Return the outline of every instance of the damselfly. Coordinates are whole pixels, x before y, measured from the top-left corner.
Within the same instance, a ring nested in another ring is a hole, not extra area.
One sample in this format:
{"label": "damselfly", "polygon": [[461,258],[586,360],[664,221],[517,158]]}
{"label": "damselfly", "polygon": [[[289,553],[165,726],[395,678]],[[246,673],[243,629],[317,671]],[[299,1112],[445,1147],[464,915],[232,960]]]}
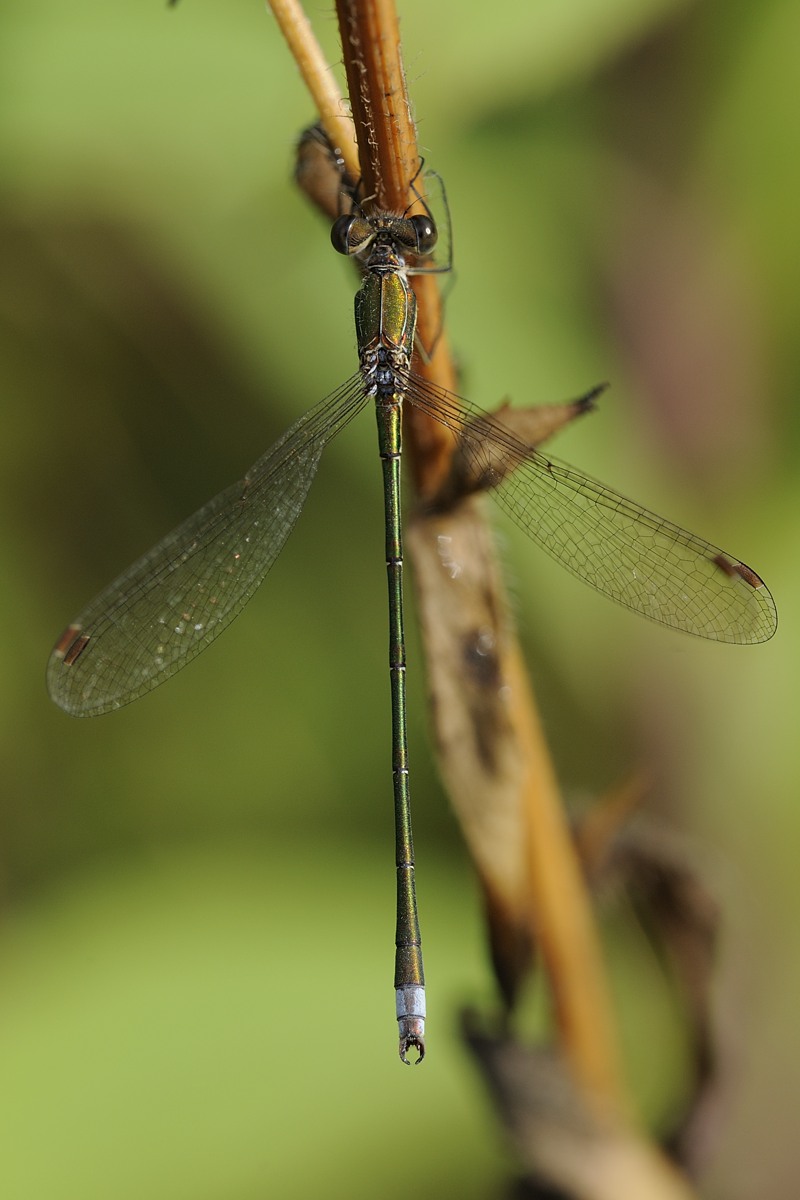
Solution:
{"label": "damselfly", "polygon": [[398,889],[395,983],[401,1059],[412,1046],[424,1057],[424,979],[415,895],[407,752],[400,481],[402,404],[408,402],[452,431],[456,445],[450,479],[438,502],[443,505],[471,492],[489,490],[519,527],[569,570],[611,598],[653,620],[706,638],[741,644],[763,642],[774,634],[778,620],[771,593],[753,569],[576,470],[545,456],[515,434],[503,412],[490,416],[412,371],[417,306],[408,275],[424,270],[437,238],[431,215],[367,215],[357,212],[337,219],[331,235],[336,250],[359,259],[364,274],[354,302],[360,368],[351,378],[292,425],[240,481],[219,494],[118,577],[63,632],[50,656],[47,677],[51,698],[72,716],[93,716],[117,709],[158,686],[208,646],[242,609],[277,558],[302,509],[325,446],[373,399],[375,404],[384,482],[386,563],[388,568],[393,781],[396,825]]}

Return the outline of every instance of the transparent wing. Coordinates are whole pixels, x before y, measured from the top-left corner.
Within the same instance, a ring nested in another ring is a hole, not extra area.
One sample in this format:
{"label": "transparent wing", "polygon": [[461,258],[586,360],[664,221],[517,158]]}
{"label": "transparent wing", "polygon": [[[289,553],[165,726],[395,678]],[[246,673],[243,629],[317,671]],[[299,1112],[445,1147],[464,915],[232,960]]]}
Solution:
{"label": "transparent wing", "polygon": [[462,475],[468,490],[488,489],[515,523],[572,573],[617,602],[657,622],[712,640],[743,644],[767,641],[777,629],[776,607],[768,588],[751,568],[702,539],[651,512],[581,472],[547,457],[523,442],[502,424],[502,416],[492,416],[413,375],[406,396],[412,403],[451,429],[456,435]]}
{"label": "transparent wing", "polygon": [[296,522],[314,478],[323,449],[368,401],[360,375],[356,375],[297,421],[253,466],[244,479],[223,491],[156,545],[95,598],[65,631],[52,651],[46,675],[50,698],[73,716],[97,715],[123,706],[165,681],[210,644],[243,608],[278,556]]}
{"label": "transparent wing", "polygon": [[414,265],[409,268],[409,274],[423,273],[448,274],[453,269],[452,225],[446,191],[441,176],[431,169],[426,169],[417,183],[419,189],[412,183],[412,191],[416,193],[420,199],[419,205],[411,207],[413,212],[419,207],[427,211],[435,223],[438,235],[434,252],[423,265]]}

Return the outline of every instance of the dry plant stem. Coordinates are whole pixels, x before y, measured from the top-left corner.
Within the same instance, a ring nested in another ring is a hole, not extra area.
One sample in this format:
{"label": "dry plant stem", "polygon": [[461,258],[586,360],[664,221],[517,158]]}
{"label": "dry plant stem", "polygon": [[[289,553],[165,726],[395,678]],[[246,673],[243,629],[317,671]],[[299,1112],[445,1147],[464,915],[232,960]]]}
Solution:
{"label": "dry plant stem", "polygon": [[418,169],[415,128],[411,119],[399,46],[399,29],[395,7],[391,0],[336,0],[349,93],[359,148],[363,194],[367,203],[374,198],[375,207],[381,210],[402,211],[407,207],[411,181]]}
{"label": "dry plant stem", "polygon": [[[359,148],[361,188],[366,208],[399,213],[418,206],[417,193],[423,191],[424,181],[419,174],[420,163],[401,57],[397,16],[393,0],[336,0],[349,93]],[[416,363],[420,373],[452,390],[456,377],[443,335],[440,292],[433,276],[414,276],[412,283],[418,304],[417,335],[419,343],[427,349],[434,348],[429,363]],[[453,440],[439,424],[407,408],[403,424],[411,447],[416,487],[422,496],[431,494],[445,473]]]}
{"label": "dry plant stem", "polygon": [[359,173],[354,130],[351,118],[347,115],[345,103],[306,16],[297,0],[267,0],[301,73],[319,114],[320,122],[332,146],[339,152],[347,172],[353,178],[357,178]]}
{"label": "dry plant stem", "polygon": [[[584,1184],[574,1188],[576,1197],[592,1200],[631,1195],[652,1200],[690,1200],[686,1183],[657,1150],[627,1128],[627,1104],[621,1081],[604,973],[590,907],[566,823],[555,777],[509,617],[489,532],[474,499],[437,518],[419,515],[410,523],[408,540],[416,569],[421,620],[428,658],[433,712],[443,772],[460,815],[490,905],[493,930],[501,922],[513,943],[516,924],[539,941],[555,999],[561,1049],[588,1111],[601,1119],[596,1128],[597,1153]],[[386,185],[391,174],[401,191],[417,171],[415,139],[405,94],[394,10],[388,3],[338,1],[348,78],[363,81],[357,118],[362,169],[372,155],[375,181],[382,180],[381,202],[402,212],[409,200]],[[423,494],[435,487],[442,469],[441,451],[428,449],[444,438],[435,428],[427,445],[421,419],[408,441],[417,451],[417,474]],[[450,389],[455,376],[442,338],[435,355],[418,369]],[[430,316],[426,291],[418,295],[423,340],[441,328],[436,285],[434,310]],[[624,1187],[618,1171],[608,1171],[608,1139],[629,1137],[620,1169],[627,1172]],[[452,571],[441,550],[445,542],[458,547],[468,571]],[[404,166],[391,173],[374,148],[393,145]],[[512,1041],[504,1039],[503,1048],[532,1087],[537,1087]],[[521,1148],[532,1155],[532,1170],[539,1175],[537,1139],[525,1136]],[[565,1141],[559,1124],[546,1137],[547,1148]],[[577,1161],[567,1142],[566,1160]],[[410,405],[403,424],[415,415]]]}
{"label": "dry plant stem", "polygon": [[587,875],[592,878],[601,871],[613,848],[616,838],[627,825],[633,813],[640,809],[652,783],[645,771],[640,769],[601,798],[581,820],[575,835],[577,849]]}
{"label": "dry plant stem", "polygon": [[[577,1078],[606,1113],[625,1109],[601,959],[589,906],[563,814],[559,792],[518,647],[512,634],[497,565],[476,504],[453,516],[451,526],[416,521],[410,545],[420,576],[420,600],[443,773],[449,782],[493,912],[491,921],[510,930],[523,925],[539,942],[552,984],[563,1050]],[[403,213],[416,199],[409,185],[417,176],[419,161],[401,62],[396,12],[389,0],[336,0],[359,151],[364,205]],[[459,620],[485,640],[488,631],[497,650],[496,675],[491,688],[488,727],[496,732],[488,758],[505,764],[500,785],[490,770],[476,794],[470,763],[487,758],[485,746],[470,753],[469,741],[482,736],[459,700],[464,697],[470,657]],[[423,276],[414,280],[419,306],[418,329],[422,345],[437,345],[430,361],[418,364],[419,371],[451,390],[456,378],[441,330],[440,296],[434,279]],[[436,490],[451,448],[447,432],[411,409],[405,414],[409,447],[413,449],[417,485],[423,496]],[[474,579],[471,597],[462,596],[455,614],[439,552],[442,538],[451,538],[466,519]],[[437,647],[453,645],[456,653],[437,657]],[[501,833],[487,839],[487,822]],[[456,616],[442,627],[440,617],[448,612]]]}
{"label": "dry plant stem", "polygon": [[[489,758],[516,762],[515,802],[525,835],[517,833],[518,875],[525,880],[524,896],[506,916],[511,923],[525,921],[539,943],[551,982],[563,1050],[575,1074],[595,1103],[609,1114],[626,1110],[604,971],[589,901],[568,829],[555,776],[519,650],[507,619],[508,607],[491,551],[478,563],[475,608],[499,624],[482,630],[498,652],[492,690],[495,704],[505,709],[498,727],[512,744],[491,747]],[[337,0],[346,69],[358,142],[365,198],[374,195],[378,207],[401,212],[410,204],[409,184],[417,175],[419,160],[400,54],[397,18],[392,0]],[[429,677],[444,777],[451,784],[453,803],[458,811],[463,787],[470,791],[460,763],[470,756],[463,737],[480,733],[468,712],[454,737],[452,716],[440,702],[446,692],[452,704],[469,686],[436,677],[436,646],[447,638],[439,623],[443,614],[453,610],[454,596],[444,586],[437,597],[420,595],[424,635],[431,658]],[[417,481],[423,496],[436,487],[448,448],[448,435],[412,410],[407,415]],[[470,836],[481,824],[464,826],[490,902],[506,890],[503,876],[483,852],[482,835]],[[436,282],[422,279],[426,285],[418,291],[420,337],[441,326]],[[442,338],[431,361],[420,368],[426,375],[452,389],[454,373]],[[430,527],[408,544],[412,551],[427,543],[428,579],[436,580],[435,557],[447,536],[440,522],[434,535]],[[474,663],[461,638],[461,654],[443,671],[469,670]],[[496,800],[490,790],[471,806],[491,815]],[[500,805],[509,813],[507,776]],[[474,751],[476,760],[487,755],[485,748]],[[504,903],[515,903],[507,892]]]}

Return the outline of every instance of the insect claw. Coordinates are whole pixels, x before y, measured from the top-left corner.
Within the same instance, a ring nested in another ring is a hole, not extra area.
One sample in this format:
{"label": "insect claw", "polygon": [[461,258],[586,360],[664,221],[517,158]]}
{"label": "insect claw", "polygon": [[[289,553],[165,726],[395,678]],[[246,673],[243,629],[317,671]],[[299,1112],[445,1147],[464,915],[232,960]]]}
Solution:
{"label": "insect claw", "polygon": [[425,1045],[422,1037],[412,1035],[400,1039],[399,1048],[399,1055],[402,1062],[406,1065],[412,1065],[406,1056],[407,1051],[413,1047],[418,1052],[418,1057],[414,1065],[418,1065],[422,1061],[425,1056]]}

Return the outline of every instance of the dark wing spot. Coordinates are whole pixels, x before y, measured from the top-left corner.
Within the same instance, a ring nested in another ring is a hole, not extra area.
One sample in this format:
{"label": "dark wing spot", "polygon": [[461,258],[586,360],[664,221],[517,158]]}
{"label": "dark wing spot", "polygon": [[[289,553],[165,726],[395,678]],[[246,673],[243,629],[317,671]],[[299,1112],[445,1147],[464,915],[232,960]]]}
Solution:
{"label": "dark wing spot", "polygon": [[755,590],[765,586],[762,579],[750,568],[745,564],[729,560],[725,555],[719,554],[713,558],[714,564],[720,568],[728,577],[732,578],[739,576]]}

